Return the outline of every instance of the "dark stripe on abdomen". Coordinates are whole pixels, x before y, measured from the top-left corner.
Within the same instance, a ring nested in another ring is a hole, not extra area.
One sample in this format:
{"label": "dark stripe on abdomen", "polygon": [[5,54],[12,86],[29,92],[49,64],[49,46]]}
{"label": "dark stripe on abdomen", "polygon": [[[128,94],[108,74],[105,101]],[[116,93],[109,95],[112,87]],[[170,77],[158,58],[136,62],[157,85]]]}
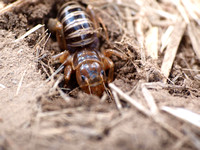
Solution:
{"label": "dark stripe on abdomen", "polygon": [[62,22],[63,26],[64,34],[66,41],[67,46],[76,47],[83,47],[93,42],[95,38],[94,28],[93,24],[88,15],[80,5],[79,7],[79,4],[75,2],[71,2],[73,3],[66,4],[60,9],[58,19],[59,17],[60,22]]}

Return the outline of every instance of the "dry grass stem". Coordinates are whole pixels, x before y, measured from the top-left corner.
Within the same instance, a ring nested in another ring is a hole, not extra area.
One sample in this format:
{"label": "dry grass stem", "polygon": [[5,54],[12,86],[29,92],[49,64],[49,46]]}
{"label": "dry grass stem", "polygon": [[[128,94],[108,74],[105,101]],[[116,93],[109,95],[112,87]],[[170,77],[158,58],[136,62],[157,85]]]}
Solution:
{"label": "dry grass stem", "polygon": [[195,20],[200,26],[200,19],[195,12],[195,7],[191,0],[181,0],[181,1],[183,4],[185,8],[189,14],[191,18],[191,19]]}
{"label": "dry grass stem", "polygon": [[169,43],[169,41],[171,34],[174,29],[174,27],[173,26],[169,26],[164,34],[162,35],[161,40],[161,45],[160,52],[162,53]]}
{"label": "dry grass stem", "polygon": [[55,136],[61,134],[62,134],[68,130],[65,128],[47,128],[49,129],[44,129],[38,133],[42,136],[45,136],[46,137],[54,135]]}
{"label": "dry grass stem", "polygon": [[[184,22],[177,21],[177,24],[175,26],[173,31],[168,45],[166,50],[163,62],[162,61],[161,71],[166,78],[168,78],[174,61],[179,45],[185,31],[186,25]],[[165,81],[166,83],[166,80]]]}
{"label": "dry grass stem", "polygon": [[176,117],[189,123],[199,128],[200,128],[200,115],[186,109],[182,108],[172,108],[165,106],[164,107],[160,108],[164,111]]}
{"label": "dry grass stem", "polygon": [[193,144],[198,150],[200,149],[200,139],[197,135],[196,136],[194,132],[193,132],[189,129],[184,129],[184,131],[187,136]]}
{"label": "dry grass stem", "polygon": [[147,33],[146,37],[145,38],[145,44],[146,48],[147,56],[150,56],[151,58],[156,60],[157,58],[158,60],[158,27],[152,27],[152,29],[151,27]]}
{"label": "dry grass stem", "polygon": [[141,112],[146,115],[149,116],[151,114],[149,110],[147,110],[144,106],[137,102],[138,101],[132,98],[128,95],[123,92],[117,87],[112,83],[111,84],[110,82],[109,87],[116,92],[125,100],[130,103]]}
{"label": "dry grass stem", "polygon": [[193,49],[197,56],[200,61],[200,43],[199,39],[200,35],[199,28],[195,27],[195,25],[192,21],[188,26],[188,32],[190,39],[192,43]]}
{"label": "dry grass stem", "polygon": [[0,15],[2,15],[4,13],[8,12],[17,7],[21,6],[27,2],[27,1],[31,2],[29,1],[31,0],[18,0],[6,6],[0,10]]}
{"label": "dry grass stem", "polygon": [[159,111],[154,99],[154,98],[150,92],[146,87],[145,84],[142,84],[142,91],[144,98],[145,96],[145,100],[146,100],[152,114],[154,115],[158,114]]}
{"label": "dry grass stem", "polygon": [[182,4],[181,5],[181,1],[179,0],[171,0],[171,1],[177,8],[180,14],[183,18],[186,23],[189,24],[190,21],[186,11]]}
{"label": "dry grass stem", "polygon": [[26,37],[36,31],[42,27],[44,27],[44,25],[40,24],[37,25],[28,31],[23,35],[14,41],[17,42],[18,42]]}
{"label": "dry grass stem", "polygon": [[64,101],[68,103],[69,101],[70,103],[70,97],[65,93],[58,87],[58,89],[57,87],[59,94],[60,92],[60,96],[64,99]]}
{"label": "dry grass stem", "polygon": [[24,77],[26,73],[26,69],[23,73],[17,88],[16,95],[18,95],[21,88]]}
{"label": "dry grass stem", "polygon": [[122,107],[121,103],[120,102],[119,98],[116,92],[114,91],[112,91],[115,102],[116,105],[119,111],[121,111]]}
{"label": "dry grass stem", "polygon": [[5,85],[1,84],[0,83],[0,88],[6,89],[5,88],[7,87]]}
{"label": "dry grass stem", "polygon": [[59,68],[47,79],[46,78],[46,82],[48,82],[61,71],[63,70],[65,66],[62,64],[61,64]]}
{"label": "dry grass stem", "polygon": [[180,132],[171,126],[169,125],[164,121],[163,120],[161,114],[154,115],[147,109],[142,105],[139,103],[134,99],[129,96],[123,92],[117,87],[112,83],[110,83],[109,86],[112,90],[116,91],[117,93],[118,94],[126,101],[133,105],[136,109],[151,119],[167,131],[171,133],[173,135],[179,139],[180,139],[185,136]]}
{"label": "dry grass stem", "polygon": [[4,8],[5,5],[1,0],[0,5],[0,10]]}

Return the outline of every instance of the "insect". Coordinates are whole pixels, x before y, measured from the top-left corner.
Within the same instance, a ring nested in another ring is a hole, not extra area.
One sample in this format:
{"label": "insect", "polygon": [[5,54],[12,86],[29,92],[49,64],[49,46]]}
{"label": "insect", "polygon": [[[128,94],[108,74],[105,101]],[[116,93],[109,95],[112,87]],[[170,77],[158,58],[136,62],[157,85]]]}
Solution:
{"label": "insect", "polygon": [[[113,81],[114,68],[114,64],[109,57],[113,54],[119,57],[124,58],[122,53],[112,49],[102,50],[104,51],[100,52],[99,47],[99,34],[97,31],[101,23],[105,31],[105,34],[107,34],[107,30],[99,17],[95,15],[95,14],[91,6],[84,7],[76,1],[72,1],[66,3],[61,7],[59,11],[56,19],[49,19],[48,26],[51,31],[56,33],[56,36],[60,49],[64,50],[59,56],[59,62],[65,65],[64,72],[64,76],[66,84],[67,84],[71,77],[72,72],[76,74],[76,79],[81,89],[87,93],[96,95],[100,97],[106,88],[105,84]],[[106,70],[108,74],[106,77]]]}

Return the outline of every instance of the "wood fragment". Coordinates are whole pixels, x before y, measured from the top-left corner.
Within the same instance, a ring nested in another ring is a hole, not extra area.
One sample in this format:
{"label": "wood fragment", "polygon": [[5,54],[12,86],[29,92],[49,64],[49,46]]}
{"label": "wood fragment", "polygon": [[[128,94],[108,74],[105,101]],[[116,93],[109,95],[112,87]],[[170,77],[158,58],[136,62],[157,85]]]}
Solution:
{"label": "wood fragment", "polygon": [[196,27],[195,26],[193,22],[191,22],[188,26],[188,32],[192,45],[193,49],[199,60],[200,60],[200,43],[199,39],[200,35],[200,31],[199,34],[197,31],[200,29]]}
{"label": "wood fragment", "polygon": [[182,38],[185,31],[186,25],[186,23],[181,21],[177,21],[176,25],[175,25],[174,29],[170,38],[170,40],[165,53],[164,59],[162,63],[161,70],[162,74],[167,78],[163,81],[165,82],[169,75],[175,58],[178,48]]}
{"label": "wood fragment", "polygon": [[158,60],[158,27],[152,27],[147,33],[146,37],[145,38],[145,43],[147,56],[150,56],[151,58],[156,60],[157,58]]}

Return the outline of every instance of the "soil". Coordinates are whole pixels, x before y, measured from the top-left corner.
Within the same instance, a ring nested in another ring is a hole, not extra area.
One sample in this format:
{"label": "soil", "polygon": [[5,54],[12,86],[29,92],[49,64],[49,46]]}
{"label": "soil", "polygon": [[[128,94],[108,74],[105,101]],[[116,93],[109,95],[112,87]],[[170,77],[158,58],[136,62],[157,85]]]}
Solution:
{"label": "soil", "polygon": [[[184,150],[197,149],[193,144],[185,142],[180,146],[180,140],[175,136],[154,121],[140,112],[128,103],[122,100],[123,109],[119,112],[111,95],[104,100],[96,96],[87,94],[81,91],[78,87],[75,78],[71,80],[69,86],[65,85],[63,80],[60,80],[59,87],[54,88],[56,83],[63,74],[62,71],[48,81],[49,78],[58,68],[60,64],[53,64],[50,57],[60,52],[54,34],[48,40],[48,35],[45,36],[46,32],[48,19],[56,17],[57,8],[64,1],[48,0],[42,0],[31,3],[26,3],[22,6],[20,5],[0,16],[0,118],[0,150],[18,149],[23,150],[29,149],[30,150],[41,149],[39,150],[62,149],[122,149],[126,150],[133,149],[141,149],[145,150],[156,149],[180,149]],[[146,106],[142,92],[140,87],[142,83],[147,83],[161,81],[163,78],[159,71],[160,63],[162,59],[162,55],[157,62],[147,59],[145,64],[141,61],[140,48],[138,42],[135,37],[130,36],[124,37],[120,28],[115,24],[102,12],[101,16],[107,27],[111,43],[107,43],[103,37],[101,40],[101,49],[112,47],[119,49],[127,54],[131,55],[129,60],[122,60],[114,56],[111,58],[115,64],[114,84],[126,93],[131,92],[130,96]],[[183,63],[179,56],[184,54],[190,64],[190,58],[194,57],[191,52],[186,52],[179,50],[170,77],[171,80],[179,75],[176,84],[178,88],[171,87],[155,88],[149,89],[159,108],[163,106],[178,107],[182,107],[200,114],[199,82],[189,77],[187,81],[182,79],[186,77],[182,74],[180,67]],[[182,133],[187,129],[194,132],[199,139],[200,133],[198,129],[163,112],[163,119],[167,120],[167,123]],[[45,24],[45,27],[39,29],[27,37],[20,41],[14,41],[29,30],[39,24]],[[118,15],[116,11],[113,7],[106,7],[104,11],[113,16]],[[192,63],[198,67],[199,63],[196,58]],[[4,0],[5,5],[14,1]],[[67,95],[65,101],[60,93]],[[122,37],[126,39],[120,44]],[[188,43],[188,51],[190,50],[190,43]],[[43,36],[45,40],[40,40]],[[182,47],[187,42],[183,42]]]}

